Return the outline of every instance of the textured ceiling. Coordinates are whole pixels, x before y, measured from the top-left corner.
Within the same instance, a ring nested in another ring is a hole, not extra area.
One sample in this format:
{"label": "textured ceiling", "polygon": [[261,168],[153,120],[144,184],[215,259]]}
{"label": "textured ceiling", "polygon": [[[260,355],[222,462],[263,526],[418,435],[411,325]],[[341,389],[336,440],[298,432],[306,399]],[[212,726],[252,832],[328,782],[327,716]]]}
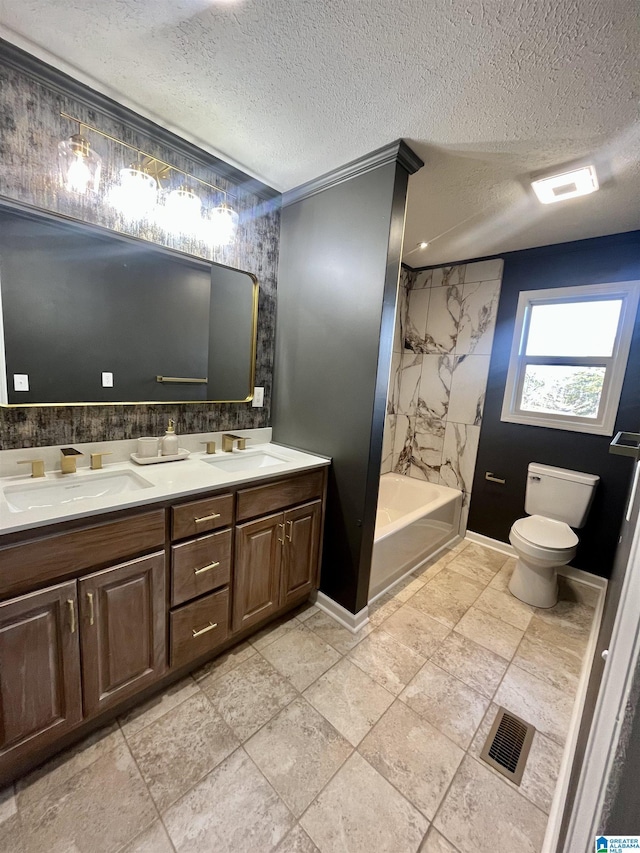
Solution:
{"label": "textured ceiling", "polygon": [[[509,250],[640,228],[639,26],[637,0],[361,0],[100,0],[0,0],[0,34],[141,111],[225,157],[280,190],[290,189],[403,136],[427,165],[411,179],[404,259],[413,266],[440,263]],[[543,207],[526,190],[527,174],[586,156],[596,156],[605,185],[597,195]],[[428,250],[415,250],[419,240],[430,240]]]}

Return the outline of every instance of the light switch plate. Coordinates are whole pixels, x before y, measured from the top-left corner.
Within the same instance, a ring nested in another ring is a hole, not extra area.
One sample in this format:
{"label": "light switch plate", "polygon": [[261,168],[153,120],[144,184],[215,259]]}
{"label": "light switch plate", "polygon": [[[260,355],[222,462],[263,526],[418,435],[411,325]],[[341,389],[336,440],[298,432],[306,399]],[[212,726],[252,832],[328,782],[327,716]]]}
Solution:
{"label": "light switch plate", "polygon": [[254,393],[252,401],[252,407],[262,407],[264,404],[264,387],[254,387]]}
{"label": "light switch plate", "polygon": [[14,374],[13,378],[14,380],[14,391],[29,391],[29,378],[27,374]]}
{"label": "light switch plate", "polygon": [[113,372],[102,372],[102,387],[109,388],[114,387]]}

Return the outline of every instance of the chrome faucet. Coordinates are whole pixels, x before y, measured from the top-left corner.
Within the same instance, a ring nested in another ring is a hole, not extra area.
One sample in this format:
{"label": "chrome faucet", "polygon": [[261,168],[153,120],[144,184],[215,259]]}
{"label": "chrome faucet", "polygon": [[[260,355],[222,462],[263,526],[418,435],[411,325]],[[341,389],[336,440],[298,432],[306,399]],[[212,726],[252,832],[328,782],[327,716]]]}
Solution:
{"label": "chrome faucet", "polygon": [[239,450],[245,450],[247,438],[231,434],[222,434],[222,450],[225,452],[233,452],[234,444],[237,441]]}
{"label": "chrome faucet", "polygon": [[83,453],[73,448],[61,448],[61,473],[64,474],[76,473],[76,457],[84,455]]}

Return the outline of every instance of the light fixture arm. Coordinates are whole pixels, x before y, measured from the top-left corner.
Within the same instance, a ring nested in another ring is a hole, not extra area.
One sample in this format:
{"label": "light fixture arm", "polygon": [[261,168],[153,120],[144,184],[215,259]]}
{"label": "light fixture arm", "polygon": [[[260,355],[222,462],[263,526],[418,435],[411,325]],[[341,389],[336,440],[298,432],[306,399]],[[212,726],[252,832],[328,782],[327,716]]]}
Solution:
{"label": "light fixture arm", "polygon": [[121,140],[73,116],[61,111],[60,116],[78,124],[80,134],[82,127],[136,153],[139,159],[141,157],[148,161],[147,166],[153,163],[157,163],[166,169],[177,173],[211,190],[224,194],[226,203],[227,195],[237,199],[235,195],[220,187],[197,177],[179,168],[160,159],[156,156]]}

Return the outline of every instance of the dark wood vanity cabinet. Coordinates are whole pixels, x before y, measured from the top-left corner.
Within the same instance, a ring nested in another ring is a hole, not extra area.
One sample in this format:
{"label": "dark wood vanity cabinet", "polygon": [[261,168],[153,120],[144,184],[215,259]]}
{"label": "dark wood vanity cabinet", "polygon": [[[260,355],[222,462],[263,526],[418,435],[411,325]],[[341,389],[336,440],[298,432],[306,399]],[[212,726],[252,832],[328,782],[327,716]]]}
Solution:
{"label": "dark wood vanity cabinet", "polygon": [[210,658],[280,613],[305,600],[317,585],[326,477],[324,468],[251,486],[238,487],[180,503],[158,505],[95,519],[91,523],[73,522],[0,539],[0,788],[51,753],[59,741],[75,729],[87,732],[93,719],[100,726],[126,702],[158,682],[165,683]]}
{"label": "dark wood vanity cabinet", "polygon": [[281,578],[280,604],[284,605],[309,595],[317,585],[317,581],[322,512],[322,500],[317,500],[286,511],[284,519],[285,529],[284,533],[283,562]]}
{"label": "dark wood vanity cabinet", "polygon": [[263,620],[279,608],[282,553],[282,545],[284,534],[283,514],[279,513],[237,526],[234,572],[233,605],[233,618],[232,625],[234,632],[239,632]]}
{"label": "dark wood vanity cabinet", "polygon": [[141,690],[159,678],[166,670],[166,613],[164,553],[158,553],[86,576],[78,582],[82,660],[83,701],[86,716],[95,714],[118,703]]}
{"label": "dark wood vanity cabinet", "polygon": [[317,583],[324,486],[324,471],[315,471],[275,483],[239,491],[237,516],[241,519],[269,510],[283,509],[237,525],[234,568],[232,629],[239,632],[263,620],[271,614],[308,596]]}
{"label": "dark wood vanity cabinet", "polygon": [[38,751],[56,740],[80,723],[83,717],[77,592],[76,581],[71,581],[0,603],[0,770],[18,768],[23,757]]}

